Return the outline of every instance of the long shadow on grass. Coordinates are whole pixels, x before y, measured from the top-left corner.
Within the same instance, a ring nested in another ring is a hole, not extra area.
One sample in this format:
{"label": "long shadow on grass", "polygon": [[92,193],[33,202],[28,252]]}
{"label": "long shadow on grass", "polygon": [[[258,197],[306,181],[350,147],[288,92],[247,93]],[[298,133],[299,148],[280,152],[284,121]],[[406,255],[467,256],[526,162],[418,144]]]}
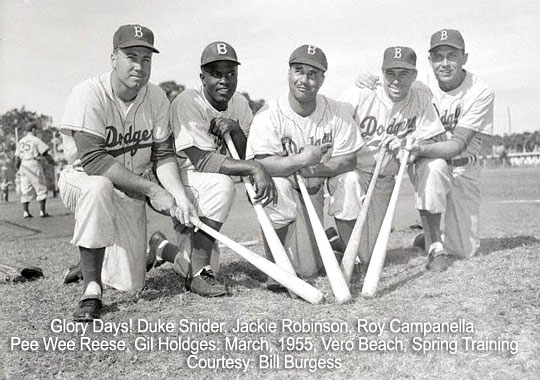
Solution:
{"label": "long shadow on grass", "polygon": [[478,251],[478,255],[487,255],[498,251],[515,248],[534,245],[540,243],[540,240],[532,236],[527,236],[523,235],[521,236],[508,237],[500,238],[487,238],[481,239],[481,243],[480,247]]}

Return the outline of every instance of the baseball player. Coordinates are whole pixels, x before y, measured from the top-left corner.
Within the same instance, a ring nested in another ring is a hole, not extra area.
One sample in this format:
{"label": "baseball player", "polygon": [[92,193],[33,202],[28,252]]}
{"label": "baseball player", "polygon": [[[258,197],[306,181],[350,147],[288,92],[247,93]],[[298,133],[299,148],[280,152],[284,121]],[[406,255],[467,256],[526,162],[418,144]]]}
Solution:
{"label": "baseball player", "polygon": [[[481,168],[477,161],[484,140],[493,133],[494,92],[484,81],[463,68],[468,58],[463,37],[459,31],[451,29],[442,29],[432,35],[430,42],[429,59],[434,76],[429,75],[425,82],[431,91],[432,101],[445,128],[446,139],[431,145],[413,145],[411,152],[419,158],[418,163],[427,162],[420,167],[415,166],[411,176],[416,188],[416,206],[419,210],[424,228],[424,239],[415,238],[415,244],[427,248],[428,256],[427,269],[435,271],[445,271],[455,259],[472,257],[477,251],[480,243],[478,225],[481,197],[479,183]],[[442,213],[444,216],[444,229],[441,230]]]}
{"label": "baseball player", "polygon": [[[363,264],[368,265],[391,196],[399,166],[399,162],[396,156],[397,150],[409,135],[417,140],[425,142],[442,134],[444,130],[430,99],[429,90],[411,87],[417,76],[416,63],[416,54],[412,48],[397,46],[388,48],[384,51],[382,67],[383,86],[375,89],[353,87],[344,93],[340,100],[351,105],[351,109],[368,147],[358,152],[356,167],[361,179],[362,194],[365,195],[370,183],[379,151],[383,146],[388,145],[389,153],[385,157],[372,199],[368,209],[368,214],[359,251],[360,260]],[[346,242],[348,237],[342,237]]]}
{"label": "baseball player", "polygon": [[2,201],[7,202],[9,202],[9,188],[12,184],[12,182],[8,181],[5,179],[4,178],[0,184],[0,188],[2,196]]}
{"label": "baseball player", "polygon": [[[141,291],[145,281],[146,224],[145,199],[156,210],[176,218],[184,224],[191,225],[190,220],[197,219],[196,212],[188,198],[180,178],[173,147],[173,139],[169,124],[169,102],[164,92],[157,86],[149,82],[153,54],[159,52],[154,46],[154,33],[145,26],[135,25],[122,25],[114,34],[111,58],[112,71],[84,81],[75,87],[68,98],[60,129],[63,135],[65,153],[70,164],[61,173],[58,185],[63,202],[75,215],[75,225],[72,243],[79,247],[84,284],[82,298],[73,315],[76,321],[89,321],[100,317],[102,306],[102,283],[123,290]],[[155,172],[163,187],[143,177],[149,170],[153,162],[155,166]]]}
{"label": "baseball player", "polygon": [[[171,104],[170,120],[174,133],[176,151],[183,181],[202,221],[216,230],[220,230],[228,215],[234,200],[235,192],[234,183],[230,176],[249,176],[254,184],[256,195],[255,201],[265,205],[276,200],[276,191],[271,177],[260,163],[252,161],[235,160],[224,155],[224,136],[230,133],[241,158],[245,155],[246,138],[252,121],[253,115],[246,98],[242,95],[236,92],[239,61],[235,49],[228,43],[221,41],[215,41],[206,46],[201,55],[201,87],[194,89],[188,89],[179,94]],[[202,231],[193,232],[178,222],[174,224],[179,248],[168,242],[159,231],[151,237],[149,244],[150,250],[167,261],[174,261],[174,268],[181,276],[186,278],[186,288],[200,295],[210,297],[222,296],[227,293],[226,287],[218,282],[210,264],[211,256],[215,240]]]}
{"label": "baseball player", "polygon": [[39,203],[41,217],[47,217],[51,216],[46,212],[47,185],[42,165],[38,160],[40,156],[46,159],[54,166],[54,159],[48,154],[49,146],[33,134],[38,125],[35,121],[27,123],[25,128],[27,132],[25,136],[18,141],[15,154],[16,158],[16,166],[20,172],[21,200],[23,208],[23,218],[33,218],[29,211],[29,204],[31,200],[36,199]]}
{"label": "baseball player", "polygon": [[[289,90],[288,94],[271,101],[255,117],[249,134],[246,159],[252,158],[264,165],[272,176],[278,192],[278,203],[266,205],[266,210],[282,243],[288,242],[287,235],[293,233],[296,227],[297,209],[300,202],[300,195],[293,175],[298,171],[304,179],[321,219],[323,208],[323,184],[327,178],[327,186],[330,194],[329,215],[334,216],[339,231],[351,230],[359,213],[359,176],[354,170],[357,152],[362,148],[364,142],[352,117],[342,104],[318,93],[324,81],[328,65],[326,56],[321,49],[312,45],[304,45],[294,50],[290,57],[288,76]],[[287,251],[292,253],[291,262],[298,273],[303,273],[302,262],[309,262],[311,258],[296,257],[297,253],[286,247]],[[266,250],[267,257],[271,260],[271,254]],[[268,282],[269,287],[274,285]]]}

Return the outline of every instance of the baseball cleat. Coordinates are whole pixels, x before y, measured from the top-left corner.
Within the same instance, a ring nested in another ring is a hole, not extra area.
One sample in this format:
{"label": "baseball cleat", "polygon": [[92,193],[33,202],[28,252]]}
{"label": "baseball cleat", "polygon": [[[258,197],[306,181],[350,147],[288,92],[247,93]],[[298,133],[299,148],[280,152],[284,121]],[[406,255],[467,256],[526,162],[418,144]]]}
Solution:
{"label": "baseball cleat", "polygon": [[190,291],[204,297],[217,297],[226,295],[228,293],[226,287],[222,284],[218,282],[212,270],[205,268],[200,272],[200,274],[191,279],[189,278],[186,279],[186,288]]}
{"label": "baseball cleat", "polygon": [[24,219],[33,218],[33,215],[27,212],[25,212],[24,211],[23,216]]}
{"label": "baseball cleat", "polygon": [[91,322],[96,319],[100,319],[101,311],[103,306],[101,300],[97,298],[86,298],[88,299],[81,300],[78,305],[77,308],[73,314],[73,320],[80,322]]}
{"label": "baseball cleat", "polygon": [[51,217],[51,215],[47,213],[48,212],[42,213],[40,211],[40,217],[42,218],[46,218]]}
{"label": "baseball cleat", "polygon": [[420,234],[416,236],[413,243],[413,247],[415,247],[425,250],[425,237],[424,233],[420,233]]}
{"label": "baseball cleat", "polygon": [[443,247],[441,243],[434,243],[430,248],[426,265],[426,269],[435,272],[444,272],[453,264],[453,260],[451,256],[449,256]]}
{"label": "baseball cleat", "polygon": [[165,235],[159,231],[155,231],[151,236],[149,240],[149,247],[147,252],[146,269],[147,272],[154,268],[158,267],[164,264],[165,261],[157,254],[158,249],[164,242],[167,243],[167,239]]}
{"label": "baseball cleat", "polygon": [[62,276],[62,282],[63,284],[67,284],[77,282],[83,279],[81,264],[80,260],[77,264],[65,270],[64,274]]}

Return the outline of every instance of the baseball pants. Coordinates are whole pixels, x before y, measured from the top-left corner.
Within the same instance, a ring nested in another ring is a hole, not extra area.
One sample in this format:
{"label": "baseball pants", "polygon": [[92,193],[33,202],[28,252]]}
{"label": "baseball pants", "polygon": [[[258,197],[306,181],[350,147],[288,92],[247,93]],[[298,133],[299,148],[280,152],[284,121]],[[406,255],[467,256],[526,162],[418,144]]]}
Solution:
{"label": "baseball pants", "polygon": [[[301,194],[288,178],[280,177],[273,178],[278,194],[278,202],[276,206],[272,204],[267,205],[265,209],[275,229],[278,229],[289,226],[285,243],[285,248],[289,255],[294,268],[298,275],[302,277],[313,277],[322,267],[322,262],[319,256],[317,246]],[[327,180],[327,186],[330,196],[329,214],[339,219],[354,220],[357,216],[359,198],[358,191],[359,176],[354,170],[331,178]],[[324,191],[322,185],[319,190],[310,195],[311,200],[321,221],[323,220],[324,200]]]}
{"label": "baseball pants", "polygon": [[459,167],[449,166],[444,159],[419,159],[412,167],[410,176],[416,190],[416,209],[425,210],[431,213],[443,213],[442,222],[442,233],[443,244],[448,254],[461,258],[469,258],[475,255],[480,245],[480,240],[478,231],[481,197],[479,184],[481,168],[475,163]]}
{"label": "baseball pants", "polygon": [[[389,175],[387,176],[380,176],[377,180],[368,210],[366,220],[362,232],[358,255],[364,265],[368,264],[382,224],[395,183],[395,176]],[[369,173],[358,169],[356,171],[359,179],[356,191],[358,199],[346,207],[351,209],[352,219],[357,219],[360,213],[362,203],[365,197],[373,176]]]}
{"label": "baseball pants", "polygon": [[61,172],[58,184],[61,197],[65,206],[74,213],[75,223],[72,244],[88,248],[99,248],[106,247],[102,273],[102,280],[104,284],[123,291],[141,291],[145,285],[147,233],[146,228],[146,212],[145,201],[132,198],[115,188],[110,180],[103,176],[88,176],[84,171],[68,166]]}
{"label": "baseball pants", "polygon": [[47,189],[45,175],[41,164],[37,160],[33,159],[31,160],[23,160],[19,169],[21,181],[20,183],[21,191],[21,196],[20,203],[26,203],[36,199],[38,202],[47,198]]}
{"label": "baseball pants", "polygon": [[[227,175],[216,173],[203,173],[193,170],[181,170],[181,177],[188,196],[195,206],[200,217],[204,217],[217,222],[224,223],[229,214],[231,208],[235,197],[235,188],[233,180]],[[179,251],[175,258],[174,269],[180,276],[185,277],[190,274],[190,260],[193,243],[193,230],[184,227],[175,220],[173,220],[174,228],[176,236],[176,241]],[[214,245],[211,256],[212,269],[217,272],[219,265],[219,251],[216,244]]]}

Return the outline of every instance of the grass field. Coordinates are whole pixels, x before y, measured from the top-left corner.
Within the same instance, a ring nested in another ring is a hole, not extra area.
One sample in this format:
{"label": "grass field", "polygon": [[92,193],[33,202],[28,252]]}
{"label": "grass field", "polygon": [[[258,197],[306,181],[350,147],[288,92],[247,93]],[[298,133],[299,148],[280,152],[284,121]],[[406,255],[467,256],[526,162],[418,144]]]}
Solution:
{"label": "grass field", "polygon": [[[25,263],[42,267],[46,277],[33,282],[0,286],[0,326],[1,330],[0,379],[55,379],[254,378],[287,379],[310,378],[336,379],[351,378],[405,378],[536,379],[540,377],[540,169],[490,169],[483,172],[482,245],[479,254],[470,260],[456,262],[447,272],[436,274],[424,270],[425,256],[410,245],[419,230],[410,227],[420,221],[412,206],[413,192],[408,180],[404,181],[388,255],[377,297],[366,301],[359,296],[363,274],[354,273],[353,304],[336,305],[325,277],[316,278],[313,283],[325,293],[326,299],[321,305],[314,306],[284,294],[269,293],[264,287],[264,275],[226,249],[222,249],[221,277],[231,290],[231,297],[206,299],[186,291],[168,263],[148,273],[147,286],[140,294],[128,294],[108,289],[104,298],[106,306],[102,324],[94,326],[97,331],[69,332],[72,311],[80,294],[81,284],[59,285],[64,267],[77,261],[77,250],[69,244],[73,221],[58,199],[50,199],[48,209],[54,218],[23,220],[19,203],[0,204],[0,262],[13,265]],[[250,248],[262,254],[262,244],[254,212],[250,208],[239,184],[235,208],[222,231],[239,242],[251,242]],[[148,227],[150,233],[159,229],[172,236],[172,229],[167,218],[150,213]],[[255,322],[261,321],[254,332],[233,332],[236,323]],[[50,338],[64,341],[67,347],[45,347]],[[224,325],[218,332],[203,331],[208,323]],[[436,331],[439,326],[451,323],[460,331]],[[126,344],[127,350],[108,350],[105,346]],[[339,330],[318,332],[316,322],[323,322],[323,328]],[[289,321],[300,327],[300,331],[289,332]],[[374,323],[384,324],[383,328],[364,331]],[[243,367],[242,360],[247,362],[247,368],[222,368],[228,365]],[[190,330],[184,329],[187,320],[196,324]],[[280,368],[262,368],[270,362],[276,367]],[[406,331],[422,325],[424,330]],[[24,350],[21,341],[28,341]]]}

